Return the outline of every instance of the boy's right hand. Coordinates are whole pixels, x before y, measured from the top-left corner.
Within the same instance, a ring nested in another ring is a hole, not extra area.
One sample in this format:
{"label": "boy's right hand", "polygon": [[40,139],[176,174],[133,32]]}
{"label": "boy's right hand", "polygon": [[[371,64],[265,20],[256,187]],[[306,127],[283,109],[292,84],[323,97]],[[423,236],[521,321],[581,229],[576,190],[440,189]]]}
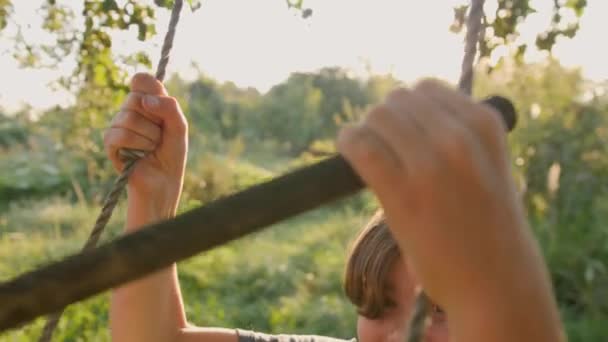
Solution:
{"label": "boy's right hand", "polygon": [[131,90],[125,102],[104,135],[104,143],[107,154],[117,171],[121,171],[124,165],[119,155],[120,149],[134,149],[146,152],[146,156],[138,161],[128,183],[129,205],[146,206],[145,210],[165,216],[172,215],[177,205],[182,187],[185,169],[188,143],[187,136],[188,129],[187,122],[175,98],[169,97],[163,85],[151,75],[141,73],[134,76],[131,83]]}
{"label": "boy's right hand", "polygon": [[536,332],[547,331],[541,323],[553,324],[559,321],[547,270],[535,240],[529,229],[510,169],[504,124],[497,113],[487,106],[473,102],[470,98],[435,81],[423,81],[412,89],[401,89],[392,93],[383,104],[373,109],[362,123],[343,130],[338,140],[338,148],[379,199],[384,209],[388,224],[404,255],[411,264],[424,290],[447,311],[448,317],[456,311],[463,315],[472,315],[475,301],[481,309],[480,320],[487,320],[489,311],[503,323],[519,319],[540,318],[534,327],[519,321],[510,328],[532,329]]}

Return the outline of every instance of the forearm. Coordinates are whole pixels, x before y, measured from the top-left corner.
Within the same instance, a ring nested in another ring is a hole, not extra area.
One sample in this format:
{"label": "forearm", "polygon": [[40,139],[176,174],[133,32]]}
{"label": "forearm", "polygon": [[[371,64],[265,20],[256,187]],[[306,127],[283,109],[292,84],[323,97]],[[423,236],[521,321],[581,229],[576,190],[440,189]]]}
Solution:
{"label": "forearm", "polygon": [[484,302],[475,301],[464,304],[459,313],[453,316],[448,313],[451,336],[457,341],[490,341],[501,342],[520,341],[565,342],[566,337],[558,316],[551,303],[544,299],[525,300],[525,296],[517,297],[509,296],[500,298],[489,298]]}
{"label": "forearm", "polygon": [[[179,284],[176,265],[174,264],[169,267],[149,275],[141,279],[124,285],[114,290],[111,297],[110,320],[112,339],[117,342],[124,341],[134,342],[141,341],[174,341],[177,335],[187,324]],[[129,205],[125,229],[127,233],[137,230],[141,226],[171,217],[175,214],[175,205],[161,208],[150,205],[150,201],[137,200],[134,196],[129,198]]]}
{"label": "forearm", "polygon": [[456,306],[454,322],[450,316],[450,329],[454,328],[453,336],[462,341],[536,341],[558,342],[567,340],[563,329],[546,266],[534,241],[530,234],[525,234],[523,248],[511,250],[512,263],[503,263],[496,274],[487,274],[486,279],[480,279],[478,286],[471,286],[468,294],[460,297]]}

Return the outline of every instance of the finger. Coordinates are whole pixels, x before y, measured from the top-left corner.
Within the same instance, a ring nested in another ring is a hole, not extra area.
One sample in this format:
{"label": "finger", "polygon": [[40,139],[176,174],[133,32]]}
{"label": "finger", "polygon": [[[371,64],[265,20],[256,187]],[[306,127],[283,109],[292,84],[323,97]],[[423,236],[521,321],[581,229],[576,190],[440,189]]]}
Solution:
{"label": "finger", "polygon": [[164,96],[156,96],[137,92],[133,92],[128,95],[122,107],[125,110],[129,110],[134,111],[144,116],[158,125],[161,125],[169,129],[171,133],[176,132],[182,133],[187,127],[187,122],[176,99],[172,97]]}
{"label": "finger", "polygon": [[[404,166],[407,170],[412,183],[416,183],[423,184],[421,176],[430,177],[432,174],[432,167],[436,164],[434,152],[431,148],[428,131],[430,128],[419,118],[427,114],[422,112],[411,103],[412,95],[411,91],[407,89],[402,88],[391,92],[385,101],[386,105],[394,115],[395,120],[385,125],[386,136],[382,136],[391,142],[394,146],[398,146],[398,152]],[[379,124],[375,126],[382,130]]]}
{"label": "finger", "polygon": [[[411,91],[405,91],[390,99],[400,111],[410,113],[409,117],[407,116],[401,116],[401,118],[407,118],[411,121],[415,122],[421,133],[420,139],[424,141],[424,145],[420,144],[414,147],[417,151],[423,150],[425,155],[434,155],[443,157],[444,160],[455,161],[466,158],[466,146],[463,142],[468,141],[463,135],[467,134],[465,129],[452,114],[451,114],[442,106],[435,101],[431,100],[422,93],[418,86]],[[424,174],[430,171],[426,169],[423,169]],[[416,162],[420,165],[420,160]]]}
{"label": "finger", "polygon": [[187,122],[182,112],[178,102],[174,97],[149,95],[145,95],[142,99],[142,105],[145,115],[154,117],[159,120],[161,120],[166,134],[184,134],[187,130]]}
{"label": "finger", "polygon": [[399,157],[395,153],[390,146],[379,137],[371,130],[363,125],[350,125],[343,128],[339,133],[336,146],[338,151],[347,161],[362,179],[376,195],[387,210],[396,210],[399,206],[395,204],[401,195],[397,189],[399,186],[400,182],[404,182],[404,171],[399,161]]}
{"label": "finger", "polygon": [[[161,82],[156,79],[152,75],[145,73],[138,73],[132,78],[130,88],[132,92],[137,92],[149,94],[160,95],[166,95],[167,93],[164,87]],[[139,108],[134,108],[134,112],[135,111],[145,116],[144,111],[136,110]],[[154,118],[149,118],[159,124],[160,124],[159,120],[155,120]]]}
{"label": "finger", "polygon": [[122,169],[122,162],[118,152],[121,149],[130,149],[139,150],[147,152],[154,150],[156,144],[152,141],[125,128],[117,128],[111,127],[104,133],[104,145],[107,153],[112,162],[119,170]]}
{"label": "finger", "polygon": [[470,97],[454,89],[452,89],[436,81],[430,80],[425,80],[416,85],[416,92],[421,94],[435,103],[443,107],[446,111],[462,123],[466,127],[472,130],[474,134],[478,135],[483,138],[485,144],[493,144],[500,143],[500,140],[504,140],[505,134],[504,124],[499,113],[492,107],[474,102]]}
{"label": "finger", "polygon": [[158,116],[150,115],[144,108],[143,103],[143,99],[146,94],[139,92],[130,92],[127,96],[121,108],[123,110],[128,110],[136,112],[146,117],[153,122],[158,125],[162,125],[162,119],[157,117]]}
{"label": "finger", "polygon": [[139,92],[147,94],[158,95],[167,95],[166,89],[164,88],[163,84],[150,74],[144,73],[137,73],[132,79],[130,88],[132,92]]}
{"label": "finger", "polygon": [[364,120],[364,124],[370,128],[375,134],[383,139],[387,144],[398,156],[401,164],[404,169],[409,171],[412,166],[412,162],[420,152],[417,148],[424,138],[423,133],[418,125],[412,121],[407,112],[392,105],[390,100],[388,104],[375,107]]}
{"label": "finger", "polygon": [[401,149],[401,156],[407,166],[409,181],[407,191],[415,196],[420,196],[435,184],[443,178],[437,176],[444,172],[457,172],[463,174],[470,174],[479,171],[472,165],[479,160],[479,154],[485,152],[479,149],[479,144],[468,130],[442,107],[422,95],[420,90],[400,90],[388,97],[387,102],[403,114],[398,117],[403,120],[402,127],[412,126],[412,121],[418,129],[418,138],[408,143],[408,149]]}
{"label": "finger", "polygon": [[423,97],[418,89],[415,88],[411,90],[399,90],[392,93],[387,99],[387,103],[392,107],[396,108],[396,110],[409,113],[408,120],[412,121],[419,129],[420,133],[427,136],[434,131],[436,127],[444,122],[445,117],[437,108],[434,104]]}
{"label": "finger", "polygon": [[[503,164],[509,162],[504,152],[507,148],[506,131],[499,113],[489,106],[476,103],[469,97],[438,82],[426,80],[420,83],[416,88],[416,92],[421,95],[420,98],[425,98],[434,103],[442,107],[445,112],[456,120],[457,126],[453,122],[454,129],[459,131],[460,135],[464,134],[468,135],[470,139],[477,141],[476,151],[483,154],[485,150],[490,153],[490,158]],[[452,153],[456,155],[466,152],[461,149],[465,146],[454,144],[452,147]]]}
{"label": "finger", "polygon": [[116,115],[110,126],[116,128],[122,128],[130,130],[130,131],[152,141],[153,143],[158,144],[161,138],[161,130],[160,126],[151,121],[142,115],[136,112],[128,110],[123,110]]}

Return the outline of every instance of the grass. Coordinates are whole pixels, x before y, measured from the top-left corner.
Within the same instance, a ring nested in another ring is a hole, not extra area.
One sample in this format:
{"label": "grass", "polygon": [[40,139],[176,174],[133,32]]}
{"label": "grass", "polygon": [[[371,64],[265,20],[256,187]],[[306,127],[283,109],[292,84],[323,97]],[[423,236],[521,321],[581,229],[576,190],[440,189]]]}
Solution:
{"label": "grass", "polygon": [[[355,332],[355,312],[341,291],[341,277],[347,245],[367,216],[347,209],[333,208],[312,212],[183,262],[179,264],[179,274],[188,316],[192,323],[199,325],[253,329],[269,332],[323,334],[348,338],[353,337]],[[30,203],[24,202],[13,206],[1,216],[0,235],[0,280],[5,280],[43,264],[79,250],[85,239],[99,209],[69,204],[61,198]],[[71,306],[64,314],[55,336],[57,341],[108,341],[108,294],[105,293]],[[19,329],[0,334],[0,341],[35,341],[45,320],[39,319]],[[111,223],[110,236],[116,235],[120,229],[125,210],[120,207]]]}
{"label": "grass", "polygon": [[[365,195],[311,212],[180,263],[178,270],[188,318],[195,325],[250,329],[272,333],[294,333],[326,335],[344,338],[353,338],[357,329],[355,311],[342,293],[341,280],[347,246],[368,217],[372,207],[369,195]],[[0,213],[0,282],[61,257],[79,251],[100,208],[74,204],[60,198],[13,203],[6,211]],[[549,264],[567,277],[557,277],[558,295],[570,341],[605,341],[608,318],[600,305],[590,306],[571,305],[571,297],[584,304],[585,293],[592,294],[594,303],[605,301],[605,288],[596,286],[584,291],[575,286],[560,283],[582,272],[564,257],[571,254],[562,251],[549,253]],[[55,341],[109,341],[108,320],[108,293],[104,293],[87,300],[70,306],[64,314],[55,336]],[[36,341],[44,322],[42,318],[21,328],[0,334],[0,342]],[[103,239],[108,240],[120,234],[124,216],[124,207],[119,206]],[[605,273],[599,272],[596,276],[603,277]]]}

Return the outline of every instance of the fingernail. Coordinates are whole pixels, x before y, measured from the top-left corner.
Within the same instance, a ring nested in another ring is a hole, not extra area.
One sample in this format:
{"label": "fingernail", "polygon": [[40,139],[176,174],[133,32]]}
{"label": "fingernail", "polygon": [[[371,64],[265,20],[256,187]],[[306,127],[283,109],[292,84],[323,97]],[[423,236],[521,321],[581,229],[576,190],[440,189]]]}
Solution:
{"label": "fingernail", "polygon": [[148,109],[154,109],[158,107],[160,103],[159,99],[155,96],[151,95],[145,95],[143,101],[144,106]]}

